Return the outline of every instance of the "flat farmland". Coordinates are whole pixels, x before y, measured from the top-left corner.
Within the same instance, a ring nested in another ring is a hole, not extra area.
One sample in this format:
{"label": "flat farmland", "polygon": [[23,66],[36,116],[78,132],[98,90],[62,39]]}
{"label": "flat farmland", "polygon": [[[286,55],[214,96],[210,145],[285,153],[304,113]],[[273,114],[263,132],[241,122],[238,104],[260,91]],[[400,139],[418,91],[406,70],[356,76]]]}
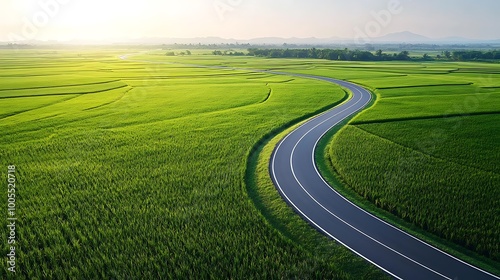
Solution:
{"label": "flat farmland", "polygon": [[[129,51],[26,50],[18,52],[6,51],[0,53],[0,97],[0,145],[2,166],[16,165],[18,219],[17,238],[18,279],[56,278],[61,276],[84,279],[135,278],[243,278],[247,279],[324,277],[344,279],[383,278],[383,274],[342,247],[335,245],[327,253],[316,255],[316,246],[296,243],[276,229],[255,206],[244,183],[247,161],[253,147],[265,136],[345,98],[346,94],[342,89],[325,82],[231,69],[206,69],[177,64],[155,63],[118,59]],[[192,57],[179,62],[203,64],[206,56]],[[324,243],[333,244],[318,233],[311,233]],[[7,265],[3,262],[1,275],[7,275]],[[0,234],[7,237],[7,227],[2,227]]]}
{"label": "flat farmland", "polygon": [[[322,81],[251,71],[257,69],[317,75],[352,81],[370,88],[377,97],[372,107],[354,119],[332,139],[324,157],[332,166],[331,172],[362,200],[395,216],[430,234],[472,251],[497,265],[500,241],[499,200],[499,119],[500,73],[498,64],[438,62],[434,63],[398,62],[356,63],[303,59],[269,59],[250,57],[211,56],[201,51],[185,56],[165,56],[165,51],[123,50],[45,50],[1,51],[0,56],[0,144],[2,166],[16,164],[19,188],[16,196],[19,206],[18,250],[20,278],[48,278],[66,275],[70,278],[286,278],[380,279],[386,275],[311,228],[285,204],[270,182],[267,165],[272,146],[261,147],[267,143],[277,143],[275,136],[289,127],[346,99],[349,95],[341,88]],[[258,161],[253,183],[249,183],[249,164]],[[7,228],[1,228],[0,234],[7,236]]]}

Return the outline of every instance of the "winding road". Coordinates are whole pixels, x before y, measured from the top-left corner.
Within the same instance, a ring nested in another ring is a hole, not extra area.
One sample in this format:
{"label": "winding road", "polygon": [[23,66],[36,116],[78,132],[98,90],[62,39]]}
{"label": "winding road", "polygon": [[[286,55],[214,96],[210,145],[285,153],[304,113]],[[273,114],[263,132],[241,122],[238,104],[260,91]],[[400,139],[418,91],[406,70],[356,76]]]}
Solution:
{"label": "winding road", "polygon": [[[328,185],[319,173],[314,160],[315,150],[320,139],[332,128],[348,117],[362,110],[371,101],[371,94],[365,89],[357,85],[347,82],[323,77],[291,74],[297,76],[317,79],[337,84],[351,91],[353,96],[349,101],[326,112],[308,121],[285,137],[277,146],[272,155],[270,163],[270,171],[272,179],[277,189],[288,204],[307,221],[321,232],[334,239],[365,259],[396,278],[401,279],[475,279],[500,279],[496,276],[466,263],[398,229],[363,210],[346,199]],[[286,74],[278,72],[270,72],[276,74]]]}
{"label": "winding road", "polygon": [[[283,198],[292,208],[317,229],[347,247],[355,253],[394,277],[398,279],[448,279],[452,280],[471,279],[475,280],[500,278],[460,260],[394,227],[353,204],[328,185],[319,173],[314,160],[316,146],[322,137],[331,129],[349,117],[365,108],[372,98],[371,93],[358,85],[344,81],[325,77],[264,70],[232,67],[183,64],[190,67],[247,71],[300,77],[325,81],[339,85],[352,92],[352,97],[346,102],[304,123],[279,142],[272,155],[269,168],[273,182]],[[182,64],[145,60],[132,60],[138,62],[161,64]],[[133,54],[119,56],[123,60],[128,60]]]}

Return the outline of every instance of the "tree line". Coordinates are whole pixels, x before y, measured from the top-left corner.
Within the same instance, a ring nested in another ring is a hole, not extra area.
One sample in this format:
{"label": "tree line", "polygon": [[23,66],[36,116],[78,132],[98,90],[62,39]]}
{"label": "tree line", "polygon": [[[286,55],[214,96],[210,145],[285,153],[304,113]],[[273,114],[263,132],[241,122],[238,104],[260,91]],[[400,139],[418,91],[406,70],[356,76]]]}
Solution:
{"label": "tree line", "polygon": [[[499,60],[500,58],[500,50],[486,51],[487,52],[479,51],[475,51],[472,50],[468,51],[453,51],[451,54],[451,58],[454,60],[464,61],[477,60]],[[445,51],[445,55],[450,53]]]}
{"label": "tree line", "polygon": [[318,49],[314,48],[308,49],[258,49],[252,48],[248,50],[248,55],[252,56],[274,58],[300,58],[323,59],[333,60],[352,61],[379,61],[402,60],[411,60],[408,51],[403,51],[399,53],[391,54],[383,53],[383,51],[379,50],[374,53],[368,51],[344,49]]}
{"label": "tree line", "polygon": [[[339,49],[318,49],[314,48],[304,49],[271,49],[249,48],[247,55],[251,56],[273,58],[297,58],[320,59],[347,61],[420,61],[443,60],[468,61],[481,60],[500,60],[500,50],[484,51],[465,50],[457,51],[444,51],[440,54],[433,57],[424,53],[421,57],[412,57],[408,51],[402,51],[398,53],[384,53],[381,49],[374,52],[361,50]],[[238,56],[245,55],[243,52],[223,51],[214,51],[213,55],[234,55]]]}

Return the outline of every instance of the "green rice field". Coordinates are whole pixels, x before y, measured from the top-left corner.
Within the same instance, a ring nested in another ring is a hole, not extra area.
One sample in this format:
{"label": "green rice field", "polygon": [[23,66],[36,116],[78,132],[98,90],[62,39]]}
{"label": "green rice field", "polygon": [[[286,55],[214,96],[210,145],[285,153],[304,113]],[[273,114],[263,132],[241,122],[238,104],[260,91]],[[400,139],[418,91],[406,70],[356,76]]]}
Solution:
{"label": "green rice field", "polygon": [[[16,247],[17,267],[16,277],[20,279],[48,279],[62,277],[72,279],[147,279],[386,279],[385,274],[314,230],[286,205],[269,180],[267,165],[273,146],[289,127],[348,98],[348,94],[340,87],[322,81],[250,71],[262,69],[319,75],[352,81],[370,88],[378,96],[373,106],[354,119],[331,140],[326,156],[339,180],[362,199],[429,233],[490,260],[494,267],[500,260],[500,189],[499,156],[500,70],[498,64],[438,62],[434,63],[352,63],[335,61],[213,56],[201,51],[189,56],[165,56],[161,50],[146,52],[132,49],[48,50],[0,50],[0,167],[6,178],[9,165],[16,165],[16,213],[18,220]],[[4,258],[0,278],[7,277],[8,242],[3,242]],[[8,236],[8,228],[1,227],[0,236]],[[7,214],[7,204],[3,202],[1,210]],[[7,185],[1,193],[7,198]],[[119,56],[133,53],[125,60]]]}
{"label": "green rice field", "polygon": [[[9,165],[16,165],[16,214],[18,219],[16,231],[16,279],[143,279],[147,278],[194,279],[273,279],[313,278],[364,279],[385,278],[382,273],[344,248],[311,231],[312,237],[330,248],[322,254],[317,254],[318,243],[302,244],[282,233],[256,207],[244,181],[248,157],[254,146],[272,131],[278,131],[291,123],[321,110],[345,98],[347,94],[338,87],[324,82],[244,71],[198,68],[182,65],[120,60],[119,56],[135,50],[96,51],[74,50],[7,50],[0,52],[0,130],[0,160],[6,177]],[[7,270],[8,243],[2,242],[4,254],[0,279],[11,275]],[[215,58],[185,58],[186,62],[211,63]],[[165,59],[156,55],[143,55],[152,61]],[[5,226],[0,229],[0,236],[8,236],[8,230]],[[303,228],[307,224],[299,219],[297,223]],[[7,202],[0,208],[7,214]],[[7,198],[7,185],[1,192]]]}

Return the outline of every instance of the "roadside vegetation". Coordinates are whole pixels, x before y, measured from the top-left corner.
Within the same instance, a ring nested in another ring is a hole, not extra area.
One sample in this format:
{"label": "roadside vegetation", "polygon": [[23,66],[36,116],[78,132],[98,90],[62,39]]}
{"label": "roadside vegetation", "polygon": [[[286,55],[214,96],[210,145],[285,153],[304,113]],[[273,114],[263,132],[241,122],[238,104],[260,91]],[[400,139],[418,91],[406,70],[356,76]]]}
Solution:
{"label": "roadside vegetation", "polygon": [[[405,76],[398,77],[366,79],[350,79],[372,88],[379,97],[374,107],[361,114],[335,136],[328,152],[333,166],[346,185],[377,206],[429,232],[467,248],[498,262],[500,258],[499,242],[500,236],[499,201],[500,171],[495,163],[500,160],[500,151],[498,146],[500,131],[498,126],[500,94],[498,87],[497,67],[493,64],[427,64],[421,73],[410,74],[402,69],[398,71]],[[450,70],[447,74],[433,75],[434,71],[446,70],[447,66]],[[375,66],[371,71],[386,71]],[[424,75],[427,70],[431,73]]]}

